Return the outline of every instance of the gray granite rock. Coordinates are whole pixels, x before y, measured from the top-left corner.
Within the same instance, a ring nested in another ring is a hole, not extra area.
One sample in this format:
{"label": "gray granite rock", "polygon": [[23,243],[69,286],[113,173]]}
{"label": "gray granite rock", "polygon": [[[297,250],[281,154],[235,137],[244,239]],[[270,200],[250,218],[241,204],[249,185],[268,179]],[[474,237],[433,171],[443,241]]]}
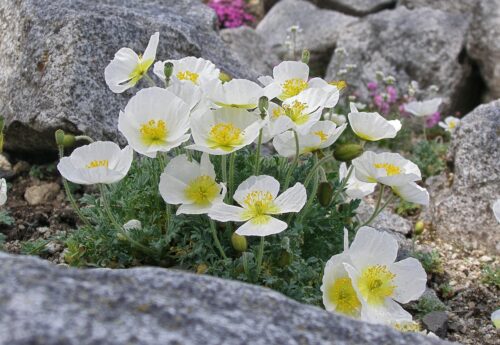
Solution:
{"label": "gray granite rock", "polygon": [[362,16],[377,12],[389,8],[394,7],[396,3],[396,0],[313,0],[312,2],[316,3],[319,7],[331,9],[344,13],[351,15],[358,16]]}
{"label": "gray granite rock", "polygon": [[467,15],[472,15],[476,6],[481,0],[451,0],[446,1],[440,0],[398,0],[397,6],[404,6],[410,9],[414,9],[422,7],[426,7],[440,10],[448,12],[456,12]]}
{"label": "gray granite rock", "polygon": [[[370,226],[380,229],[388,229],[403,235],[409,235],[412,230],[412,226],[410,222],[406,219],[394,213],[389,210],[383,210],[372,222]],[[367,220],[373,213],[374,207],[366,202],[362,202],[357,210],[358,214],[363,221]]]}
{"label": "gray granite rock", "polygon": [[319,9],[311,3],[304,0],[282,0],[272,7],[272,8],[259,24],[256,29],[257,33],[261,35],[267,43],[279,57],[290,59],[287,49],[284,44],[287,37],[287,31],[291,26],[298,25],[302,31],[297,37],[296,44],[297,57],[300,57],[300,52],[304,49],[310,50],[311,54],[311,69],[317,73],[321,73],[326,68],[340,35],[344,28],[358,19],[333,11]]}
{"label": "gray granite rock", "polygon": [[189,55],[200,56],[211,60],[228,73],[241,77],[252,77],[225,46],[215,29],[216,18],[214,12],[197,0],[2,0],[0,4],[0,45],[2,52],[0,63],[0,113],[6,117],[7,129],[5,147],[9,150],[41,153],[54,150],[54,129],[61,128],[74,133],[83,132],[97,139],[118,140],[117,121],[119,110],[124,107],[132,92],[116,95],[107,88],[104,79],[104,69],[119,48],[126,46],[142,53],[154,31],[160,31],[160,42],[157,55],[160,59],[179,58]]}
{"label": "gray granite rock", "polygon": [[449,160],[454,169],[453,181],[450,186],[436,179],[438,186],[429,188],[431,196],[431,205],[430,209],[433,227],[441,237],[454,241],[466,246],[474,248],[481,246],[500,253],[500,225],[494,217],[491,206],[500,196],[500,100],[480,106],[463,118],[460,126],[453,137],[449,153]]}
{"label": "gray granite rock", "polygon": [[220,34],[222,39],[230,48],[234,54],[253,74],[262,75],[268,75],[272,74],[272,68],[281,62],[279,58],[266,43],[263,37],[256,33],[255,29],[245,26],[240,26],[242,27],[221,30]]}
{"label": "gray granite rock", "polygon": [[[368,99],[369,95],[366,85],[369,81],[374,81],[378,70],[396,78],[398,85],[405,86],[412,80],[418,81],[423,89],[436,84],[440,89],[439,94],[444,96],[452,109],[469,109],[476,104],[478,97],[475,93],[479,88],[471,83],[472,67],[463,52],[468,24],[467,18],[459,14],[424,8],[409,10],[404,7],[399,7],[394,10],[387,10],[363,18],[345,28],[337,42],[337,47],[343,47],[347,52],[346,62],[356,64],[358,68],[347,78],[353,90],[357,90],[362,100]],[[334,54],[327,71],[327,79],[334,79],[339,60],[338,54]]]}
{"label": "gray granite rock", "polygon": [[474,17],[471,23],[467,46],[468,54],[478,62],[482,76],[486,82],[488,88],[487,99],[492,100],[500,98],[500,27],[500,1],[496,0],[480,0],[474,12]]}
{"label": "gray granite rock", "polygon": [[330,313],[315,307],[300,304],[270,290],[237,282],[158,268],[140,268],[124,270],[110,270],[106,269],[80,270],[57,267],[36,258],[0,254],[0,345],[22,345],[41,344],[45,345],[172,344],[194,345],[273,344],[293,345],[306,344],[366,345],[370,344],[419,345],[439,345],[447,342],[417,334],[401,333],[387,327],[364,323]]}
{"label": "gray granite rock", "polygon": [[448,328],[448,316],[446,312],[442,311],[433,311],[423,316],[422,322],[427,330],[441,337],[446,336]]}

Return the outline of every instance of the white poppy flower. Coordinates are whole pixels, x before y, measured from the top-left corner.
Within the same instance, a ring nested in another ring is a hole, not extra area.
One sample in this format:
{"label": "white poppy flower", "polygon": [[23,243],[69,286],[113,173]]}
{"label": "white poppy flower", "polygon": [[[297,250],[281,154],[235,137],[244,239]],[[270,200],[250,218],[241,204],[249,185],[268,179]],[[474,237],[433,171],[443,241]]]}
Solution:
{"label": "white poppy flower", "polygon": [[217,204],[209,211],[209,217],[222,222],[232,221],[245,223],[236,230],[236,233],[243,236],[265,236],[282,232],[288,227],[287,223],[272,217],[284,213],[299,212],[303,207],[307,199],[306,191],[303,185],[298,183],[278,196],[280,185],[276,179],[270,176],[262,175],[260,176],[252,176],[239,185],[234,194],[234,200],[242,207],[223,204]]}
{"label": "white poppy flower", "polygon": [[189,161],[185,155],[180,155],[172,159],[166,167],[160,178],[159,191],[166,203],[171,204],[181,204],[177,211],[177,214],[206,214],[216,203],[222,203],[227,190],[224,185],[216,183],[216,176],[214,167],[210,161],[209,155],[204,153],[201,158],[201,162]]}
{"label": "white poppy flower", "polygon": [[203,100],[202,102],[203,95],[202,90],[191,82],[182,81],[180,82],[174,83],[168,87],[166,89],[184,101],[188,106],[192,113],[196,108],[203,106]]}
{"label": "white poppy flower", "polygon": [[500,329],[500,309],[498,309],[491,314],[491,319],[496,329]]}
{"label": "white poppy flower", "polygon": [[[358,180],[355,175],[355,172],[352,172],[346,184],[346,190],[345,192],[349,198],[356,199],[361,199],[366,196],[374,192],[377,183],[369,183]],[[339,170],[339,179],[341,180],[345,179],[348,173],[348,169],[347,168],[346,163],[341,163]]]}
{"label": "white poppy flower", "polygon": [[224,155],[236,151],[253,142],[259,134],[260,129],[264,124],[259,115],[255,112],[248,112],[247,110],[235,108],[222,108],[218,109],[201,109],[192,114],[191,119],[191,129],[195,145],[188,146],[185,148],[204,152],[215,155]]}
{"label": "white poppy flower", "polygon": [[500,199],[499,199],[495,201],[492,207],[492,208],[494,215],[498,222],[500,222]]}
{"label": "white poppy flower", "polygon": [[324,271],[321,288],[323,303],[327,311],[340,313],[355,318],[359,318],[361,314],[361,303],[354,288],[350,277],[344,267],[344,263],[348,263],[352,265],[348,252],[349,247],[347,230],[344,228],[344,252],[333,256],[327,262]]}
{"label": "white poppy flower", "polygon": [[[307,153],[326,148],[332,145],[340,136],[346,128],[347,124],[337,127],[332,121],[319,121],[311,127],[308,133],[302,134],[298,133],[299,149],[299,154]],[[287,131],[275,137],[272,144],[280,156],[287,157],[292,157],[296,154],[295,139],[294,135],[292,131]]]}
{"label": "white poppy flower", "polygon": [[337,114],[332,114],[329,116],[329,120],[330,120],[336,124],[336,125],[340,126],[347,122],[346,116],[345,115]]}
{"label": "white poppy flower", "polygon": [[136,230],[141,230],[142,228],[142,224],[139,220],[135,219],[131,219],[133,220],[130,220],[123,225],[123,229],[127,231],[127,230],[138,229]]}
{"label": "white poppy flower", "polygon": [[376,141],[388,138],[394,138],[401,128],[401,122],[398,120],[391,120],[389,121],[379,114],[375,112],[370,113],[366,112],[358,112],[357,108],[351,103],[351,111],[348,115],[349,122],[354,133],[363,140],[372,141]]}
{"label": "white poppy flower", "polygon": [[[287,99],[298,95],[303,91],[309,88],[308,80],[309,78],[309,69],[308,65],[302,62],[292,61],[284,61],[273,68],[273,77],[266,76],[257,78],[264,86],[272,88],[277,91],[275,97],[276,97],[283,101]],[[274,97],[270,97],[271,100]]]}
{"label": "white poppy flower", "polygon": [[320,78],[312,78],[308,83],[310,88],[318,88],[322,90],[328,94],[324,101],[323,106],[326,108],[332,108],[336,106],[339,100],[340,92],[337,86],[331,84]]}
{"label": "white poppy flower", "polygon": [[396,322],[412,321],[412,316],[401,307],[397,302],[404,304],[417,299],[422,295],[426,288],[427,276],[420,262],[412,257],[395,263],[398,250],[398,243],[392,236],[369,227],[360,227],[348,251],[351,263],[344,263],[344,267],[348,273],[349,277],[362,305],[361,312],[361,319],[368,322],[390,324]]}
{"label": "white poppy flower", "polygon": [[135,151],[148,157],[155,158],[158,152],[167,152],[174,148],[179,146],[185,141],[189,140],[190,135],[186,134],[189,129],[189,118],[190,110],[187,104],[181,99],[168,90],[156,87],[142,89],[134,96],[129,101],[124,111],[120,111],[118,123],[118,128]]}
{"label": "white poppy flower", "polygon": [[453,133],[456,129],[460,123],[460,119],[457,118],[452,116],[447,116],[444,121],[440,121],[438,124],[440,127],[451,133]]}
{"label": "white poppy flower", "polygon": [[64,178],[74,183],[88,185],[102,183],[108,184],[117,182],[125,177],[129,170],[133,159],[133,151],[131,147],[127,145],[122,151],[117,144],[110,142],[97,141],[88,145],[82,146],[75,149],[70,156],[62,158],[57,166],[60,173]]}
{"label": "white poppy flower", "polygon": [[427,206],[429,203],[429,194],[426,189],[421,187],[414,182],[410,182],[400,186],[393,186],[392,188],[393,192],[397,195],[402,199],[406,201]]}
{"label": "white poppy flower", "polygon": [[157,48],[159,41],[159,33],[157,32],[151,36],[147,47],[143,55],[137,55],[131,48],[122,48],[116,53],[114,58],[105,69],[105,80],[109,88],[116,93],[121,93],[130,88],[136,85],[139,80],[146,74],[148,70],[155,60]]}
{"label": "white poppy flower", "polygon": [[260,97],[269,95],[267,93],[268,89],[263,88],[256,83],[245,79],[232,79],[231,81],[224,83],[217,79],[209,81],[201,85],[201,86],[206,98],[211,101],[215,105],[219,107],[237,108],[244,109],[253,109],[257,108]]}
{"label": "white poppy flower", "polygon": [[6,203],[7,199],[7,183],[5,179],[3,178],[1,179],[0,180],[0,206],[4,205]]}
{"label": "white poppy flower", "polygon": [[155,63],[153,71],[160,79],[165,80],[164,67],[167,62],[173,63],[173,71],[171,79],[174,83],[178,81],[187,81],[195,85],[200,85],[201,82],[217,79],[219,78],[220,70],[211,61],[190,56],[177,60],[168,60],[161,62],[160,61]]}
{"label": "white poppy flower", "polygon": [[421,117],[429,116],[437,112],[442,102],[442,98],[435,98],[430,100],[424,101],[415,101],[405,104],[404,107],[405,111],[414,115],[414,116]]}
{"label": "white poppy flower", "polygon": [[372,183],[378,182],[390,186],[402,186],[410,182],[421,180],[421,174],[418,166],[410,161],[405,159],[400,155],[396,153],[382,153],[378,154],[373,152],[368,151],[363,153],[360,157],[354,159],[352,163],[355,169],[355,177],[361,181]]}

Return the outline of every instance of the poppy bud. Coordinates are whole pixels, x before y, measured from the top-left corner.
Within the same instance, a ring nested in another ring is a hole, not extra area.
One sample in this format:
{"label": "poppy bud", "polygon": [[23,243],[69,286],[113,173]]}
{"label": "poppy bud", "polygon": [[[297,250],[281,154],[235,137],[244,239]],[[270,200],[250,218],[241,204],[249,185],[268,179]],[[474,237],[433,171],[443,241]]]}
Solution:
{"label": "poppy bud", "polygon": [[219,75],[219,80],[221,80],[224,84],[224,82],[228,82],[232,80],[232,77],[228,74],[224,72],[221,71]]}
{"label": "poppy bud", "polygon": [[70,134],[65,134],[63,140],[63,145],[66,149],[67,148],[73,147],[76,140],[75,141],[75,136]]}
{"label": "poppy bud", "polygon": [[302,52],[302,54],[301,61],[306,64],[308,64],[310,59],[310,51],[306,49],[305,48]]}
{"label": "poppy bud", "polygon": [[231,237],[231,242],[234,249],[239,252],[244,252],[246,251],[248,247],[246,237],[244,236],[238,235],[237,233],[233,233]]}
{"label": "poppy bud", "polygon": [[269,105],[269,99],[265,96],[263,96],[259,98],[259,100],[258,107],[262,118],[264,118],[267,113],[267,112]]}
{"label": "poppy bud", "polygon": [[344,144],[337,147],[334,152],[334,156],[338,161],[347,162],[352,160],[360,156],[363,152],[364,151],[362,146],[358,144]]}
{"label": "poppy bud", "polygon": [[330,204],[333,194],[333,187],[330,182],[325,181],[327,182],[321,182],[318,187],[317,193],[317,197],[321,206],[326,207]]}
{"label": "poppy bud", "polygon": [[173,73],[173,63],[169,62],[166,62],[164,66],[164,74],[166,78],[166,80],[170,80],[171,77]]}
{"label": "poppy bud", "polygon": [[63,130],[59,129],[55,131],[55,139],[57,146],[64,146],[64,140],[65,134]]}
{"label": "poppy bud", "polygon": [[420,220],[415,224],[414,231],[415,235],[417,235],[417,236],[422,234],[425,228],[425,223],[421,220]]}
{"label": "poppy bud", "polygon": [[282,250],[282,251],[278,260],[278,266],[280,267],[284,267],[288,266],[292,263],[293,259],[293,258],[292,254],[285,250]]}

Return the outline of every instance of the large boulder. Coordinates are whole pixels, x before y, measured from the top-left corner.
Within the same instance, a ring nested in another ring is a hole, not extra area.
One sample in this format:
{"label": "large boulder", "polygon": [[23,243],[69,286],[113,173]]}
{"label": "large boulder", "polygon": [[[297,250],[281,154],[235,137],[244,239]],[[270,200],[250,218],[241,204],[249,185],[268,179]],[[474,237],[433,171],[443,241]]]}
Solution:
{"label": "large boulder", "polygon": [[310,306],[300,304],[268,289],[232,281],[159,268],[142,268],[123,270],[98,269],[82,270],[61,268],[32,257],[20,257],[0,253],[0,345],[20,345],[41,344],[45,345],[130,344],[184,344],[226,345],[241,344],[307,344],[366,345],[371,344],[418,345],[439,345],[447,342],[417,334],[400,333],[388,327],[363,323]]}
{"label": "large boulder", "polygon": [[337,46],[346,49],[347,57],[334,54],[327,71],[327,79],[334,78],[337,66],[341,65],[339,58],[358,66],[348,79],[353,90],[357,90],[362,100],[367,100],[370,96],[365,84],[376,79],[376,71],[381,71],[396,78],[398,85],[403,86],[413,80],[418,81],[423,88],[434,84],[440,88],[439,93],[446,98],[450,109],[467,111],[478,103],[480,88],[474,82],[473,68],[464,51],[468,21],[464,15],[425,8],[410,10],[402,6],[392,10],[387,10],[365,17],[361,20],[348,26],[337,41]]}
{"label": "large boulder", "polygon": [[497,221],[491,208],[494,202],[500,198],[500,99],[488,104],[480,106],[463,118],[461,123],[453,138],[449,153],[450,164],[454,169],[453,182],[449,186],[443,178],[438,186],[430,186],[432,204],[430,210],[434,228],[441,237],[473,248],[478,247],[483,247],[500,254],[500,225]]}
{"label": "large boulder", "polygon": [[326,67],[342,31],[346,26],[358,20],[356,18],[332,11],[319,9],[311,3],[304,0],[282,0],[272,7],[268,13],[259,24],[255,30],[265,39],[267,43],[280,58],[291,58],[288,53],[289,49],[284,45],[287,38],[289,28],[295,25],[299,26],[301,31],[297,36],[296,44],[297,58],[300,57],[301,49],[308,49],[311,53],[311,69],[317,74],[322,74]]}
{"label": "large boulder", "polygon": [[425,7],[442,10],[448,12],[456,12],[467,15],[472,15],[476,6],[481,0],[453,0],[449,1],[423,0],[398,0],[398,6],[405,6],[410,9]]}
{"label": "large boulder", "polygon": [[331,9],[351,15],[356,16],[362,16],[377,12],[386,9],[394,7],[396,3],[396,0],[313,0],[312,2],[316,3],[319,7]]}
{"label": "large boulder", "polygon": [[222,69],[235,76],[252,77],[225,46],[216,30],[216,18],[214,12],[197,0],[2,0],[0,4],[0,47],[2,54],[0,61],[0,113],[8,120],[5,147],[9,150],[30,152],[37,154],[55,150],[53,130],[60,128],[76,133],[84,133],[98,139],[118,140],[117,122],[118,114],[135,90],[119,95],[113,94],[107,87],[104,80],[104,69],[119,48],[126,46],[143,53],[151,34],[160,31],[160,42],[157,55],[160,59],[179,58],[190,55],[199,56],[212,60]]}

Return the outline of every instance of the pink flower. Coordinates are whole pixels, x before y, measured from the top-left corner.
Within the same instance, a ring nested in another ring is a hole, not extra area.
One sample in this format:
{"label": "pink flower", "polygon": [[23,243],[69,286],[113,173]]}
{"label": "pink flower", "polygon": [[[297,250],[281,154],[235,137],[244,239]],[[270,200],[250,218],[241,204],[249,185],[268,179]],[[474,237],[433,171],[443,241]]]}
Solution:
{"label": "pink flower", "polygon": [[427,128],[431,128],[438,124],[441,118],[440,112],[437,112],[427,118],[426,121],[426,126]]}
{"label": "pink flower", "polygon": [[221,28],[235,28],[252,22],[256,19],[252,15],[246,12],[246,5],[244,0],[212,0],[207,4],[216,12]]}
{"label": "pink flower", "polygon": [[368,82],[367,86],[368,90],[373,91],[375,91],[378,87],[378,83],[374,81],[370,82]]}

